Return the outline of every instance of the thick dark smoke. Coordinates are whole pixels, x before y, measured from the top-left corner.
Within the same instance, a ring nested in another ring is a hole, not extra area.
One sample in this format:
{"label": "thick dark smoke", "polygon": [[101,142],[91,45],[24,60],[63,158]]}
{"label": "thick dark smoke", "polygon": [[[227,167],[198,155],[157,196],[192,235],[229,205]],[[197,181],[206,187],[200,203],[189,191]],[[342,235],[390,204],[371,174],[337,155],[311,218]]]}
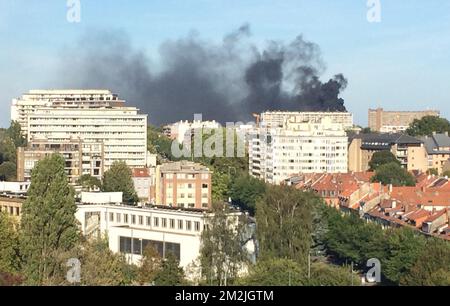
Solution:
{"label": "thick dark smoke", "polygon": [[74,88],[106,88],[118,93],[130,105],[139,107],[143,112],[149,114],[150,122],[154,124],[170,123],[180,120],[192,120],[194,113],[202,113],[204,119],[214,119],[222,122],[251,120],[251,114],[269,110],[308,110],[345,111],[344,102],[339,96],[348,83],[341,73],[323,84],[319,78],[325,69],[321,59],[319,47],[299,36],[289,44],[273,41],[268,42],[265,48],[259,48],[250,41],[251,36],[249,25],[244,25],[231,34],[226,35],[221,43],[202,40],[196,33],[192,33],[181,39],[167,41],[159,47],[160,57],[154,62],[142,51],[133,49],[127,35],[121,32],[91,32],[80,39],[77,45],[63,51],[61,70],[58,75],[57,87]]}

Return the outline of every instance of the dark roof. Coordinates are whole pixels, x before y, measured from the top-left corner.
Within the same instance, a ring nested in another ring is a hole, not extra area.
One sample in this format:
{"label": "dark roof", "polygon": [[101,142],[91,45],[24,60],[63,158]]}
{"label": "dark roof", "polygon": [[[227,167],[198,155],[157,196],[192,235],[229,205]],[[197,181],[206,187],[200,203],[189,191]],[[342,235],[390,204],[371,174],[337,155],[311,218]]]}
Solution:
{"label": "dark roof", "polygon": [[449,154],[450,150],[443,150],[439,148],[450,147],[450,138],[448,135],[444,134],[436,134],[429,137],[426,137],[422,139],[425,145],[428,154]]}
{"label": "dark roof", "polygon": [[363,134],[353,135],[349,138],[351,142],[354,139],[361,139],[362,143],[361,149],[382,150],[389,150],[391,146],[396,144],[403,145],[411,144],[416,145],[420,145],[423,141],[405,134],[396,133],[392,134],[382,133],[371,133],[367,134]]}

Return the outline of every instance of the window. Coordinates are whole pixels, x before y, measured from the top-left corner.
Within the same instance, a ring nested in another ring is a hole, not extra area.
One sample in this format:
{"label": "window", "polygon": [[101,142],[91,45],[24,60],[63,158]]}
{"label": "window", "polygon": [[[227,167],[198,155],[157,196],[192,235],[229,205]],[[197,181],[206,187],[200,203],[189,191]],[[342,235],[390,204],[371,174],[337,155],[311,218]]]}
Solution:
{"label": "window", "polygon": [[196,221],[195,224],[195,231],[199,232],[200,230],[200,222]]}
{"label": "window", "polygon": [[128,224],[129,220],[129,215],[128,214],[124,214],[124,223]]}
{"label": "window", "polygon": [[136,217],[137,216],[133,215],[131,217],[131,222],[132,224],[136,224]]}
{"label": "window", "polygon": [[209,188],[208,187],[208,184],[202,184],[202,188],[205,189]]}
{"label": "window", "polygon": [[125,237],[120,237],[120,244],[119,251],[122,253],[126,253],[130,254],[131,252],[131,238]]}
{"label": "window", "polygon": [[193,184],[188,184],[188,188],[191,189],[193,188]]}
{"label": "window", "polygon": [[116,213],[116,222],[120,223],[121,221],[121,214],[120,213]]}
{"label": "window", "polygon": [[170,228],[173,229],[175,228],[175,220],[174,219],[170,219],[169,224],[170,222]]}
{"label": "window", "polygon": [[204,208],[208,208],[208,203],[202,203],[202,207]]}
{"label": "window", "polygon": [[162,218],[162,227],[165,228],[167,227],[167,219],[166,218]]}
{"label": "window", "polygon": [[156,227],[159,227],[159,218],[158,217],[154,217],[154,222],[153,220],[154,224],[152,224]]}
{"label": "window", "polygon": [[109,216],[109,220],[110,222],[114,222],[114,213],[110,213]]}
{"label": "window", "polygon": [[146,226],[151,226],[151,217],[146,217]]}
{"label": "window", "polygon": [[178,220],[178,229],[181,230],[183,229],[183,220]]}
{"label": "window", "polygon": [[192,227],[192,222],[190,221],[186,221],[186,230],[191,231]]}
{"label": "window", "polygon": [[139,221],[139,225],[143,225],[143,216],[138,216],[138,221],[139,219],[138,223]]}

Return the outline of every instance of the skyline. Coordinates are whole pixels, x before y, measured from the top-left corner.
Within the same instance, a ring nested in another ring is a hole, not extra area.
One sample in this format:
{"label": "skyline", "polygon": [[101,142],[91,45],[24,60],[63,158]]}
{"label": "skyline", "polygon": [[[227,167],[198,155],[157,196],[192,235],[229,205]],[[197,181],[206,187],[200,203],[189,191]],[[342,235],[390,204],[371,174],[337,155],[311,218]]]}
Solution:
{"label": "skyline", "polygon": [[[152,61],[152,68],[158,67],[158,48],[167,41],[186,37],[192,31],[197,31],[200,38],[207,41],[218,42],[227,34],[245,24],[251,25],[252,43],[259,47],[264,45],[267,40],[291,41],[302,34],[307,41],[312,41],[320,46],[322,59],[327,68],[320,79],[324,81],[336,74],[343,73],[349,84],[342,94],[348,111],[354,113],[356,124],[367,126],[367,112],[369,108],[383,107],[387,110],[409,110],[432,109],[440,110],[443,117],[450,117],[450,110],[447,106],[450,96],[445,86],[450,74],[450,62],[446,53],[450,46],[450,4],[446,1],[435,1],[423,7],[419,1],[410,1],[406,4],[398,1],[382,1],[381,23],[369,23],[366,18],[367,10],[366,1],[346,1],[339,3],[328,1],[317,1],[311,4],[304,1],[285,1],[281,4],[270,1],[240,1],[238,9],[224,1],[153,1],[135,1],[132,6],[127,6],[124,1],[115,1],[106,5],[81,0],[81,23],[69,23],[66,19],[66,2],[50,0],[43,3],[32,3],[21,0],[0,2],[0,36],[2,47],[0,51],[0,105],[8,109],[0,117],[0,126],[8,126],[10,101],[31,89],[62,88],[57,84],[61,69],[61,60],[70,65],[70,58],[64,57],[87,32],[106,33],[121,33],[130,41],[132,49],[149,57]],[[116,92],[131,105],[138,104],[122,93]],[[149,110],[150,123],[155,115]]]}

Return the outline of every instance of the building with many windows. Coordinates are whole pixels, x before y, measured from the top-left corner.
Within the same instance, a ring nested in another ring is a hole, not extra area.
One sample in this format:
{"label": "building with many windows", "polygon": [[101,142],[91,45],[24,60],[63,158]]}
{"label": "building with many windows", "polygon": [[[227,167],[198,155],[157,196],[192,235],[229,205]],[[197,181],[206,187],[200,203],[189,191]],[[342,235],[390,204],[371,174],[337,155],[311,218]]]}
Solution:
{"label": "building with many windows", "polygon": [[187,161],[180,161],[161,165],[156,167],[156,182],[155,193],[156,204],[161,205],[166,205],[175,207],[188,208],[208,209],[211,208],[212,172],[206,167],[200,164]]}
{"label": "building with many windows", "polygon": [[249,145],[249,168],[250,174],[269,183],[278,184],[287,178],[295,174],[302,173],[343,173],[347,172],[347,143],[348,139],[342,123],[333,123],[330,118],[325,118],[321,119],[317,122],[312,121],[306,122],[296,116],[292,116],[284,123],[283,127],[277,127],[267,128],[263,127],[257,128],[251,133],[251,137]]}
{"label": "building with many windows", "polygon": [[369,120],[369,128],[374,132],[389,133],[393,133],[402,132],[409,128],[410,124],[416,119],[420,119],[426,116],[440,116],[440,112],[432,110],[420,111],[386,111],[382,108],[375,109],[369,109],[368,114]]}
{"label": "building with many windows", "polygon": [[65,171],[71,184],[75,184],[79,177],[85,174],[88,174],[101,180],[104,172],[104,147],[102,142],[85,142],[78,139],[69,139],[66,141],[50,141],[45,139],[43,140],[34,140],[28,143],[27,148],[19,147],[17,150],[17,177],[18,181],[26,182],[30,181],[33,168],[37,162],[52,154],[57,153],[62,155],[65,160]]}
{"label": "building with many windows", "polygon": [[353,114],[348,112],[298,112],[276,111],[269,111],[261,114],[259,118],[261,126],[271,128],[282,127],[288,119],[292,117],[296,117],[296,122],[309,122],[316,123],[320,122],[323,118],[329,118],[332,123],[337,123],[343,125],[344,129],[349,129],[353,128]]}

